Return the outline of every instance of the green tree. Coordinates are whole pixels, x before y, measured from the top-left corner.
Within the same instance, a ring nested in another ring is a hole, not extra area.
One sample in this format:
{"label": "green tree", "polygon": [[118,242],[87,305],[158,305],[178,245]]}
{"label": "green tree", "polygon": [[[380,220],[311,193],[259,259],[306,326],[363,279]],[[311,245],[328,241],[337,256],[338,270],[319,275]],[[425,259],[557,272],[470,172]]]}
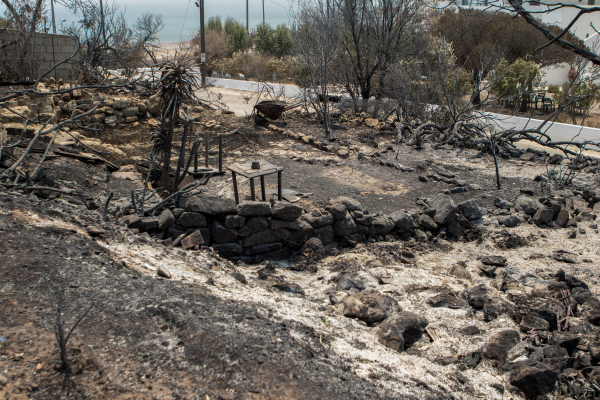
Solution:
{"label": "green tree", "polygon": [[277,26],[273,39],[274,45],[274,56],[281,57],[290,55],[292,47],[292,37],[290,32],[288,28],[285,24],[281,24]]}
{"label": "green tree", "polygon": [[253,40],[257,50],[261,53],[269,55],[274,54],[275,46],[274,36],[272,27],[268,24],[261,24],[257,26],[256,36]]}
{"label": "green tree", "polygon": [[539,86],[542,79],[542,73],[536,63],[532,61],[526,61],[520,58],[511,64],[506,59],[502,59],[498,65],[498,68],[491,74],[490,81],[496,82],[491,90],[496,93],[501,97],[518,97],[520,100],[520,110],[524,112],[527,111],[527,102],[534,87]]}
{"label": "green tree", "polygon": [[230,17],[228,17],[225,22],[224,26],[224,30],[226,37],[227,46],[228,50],[228,54],[231,55],[237,52],[246,50],[248,42],[248,38],[246,29],[244,25],[238,21]]}
{"label": "green tree", "polygon": [[219,33],[223,33],[223,25],[220,16],[213,16],[208,19],[206,27],[206,30],[210,32],[211,31],[215,31]]}

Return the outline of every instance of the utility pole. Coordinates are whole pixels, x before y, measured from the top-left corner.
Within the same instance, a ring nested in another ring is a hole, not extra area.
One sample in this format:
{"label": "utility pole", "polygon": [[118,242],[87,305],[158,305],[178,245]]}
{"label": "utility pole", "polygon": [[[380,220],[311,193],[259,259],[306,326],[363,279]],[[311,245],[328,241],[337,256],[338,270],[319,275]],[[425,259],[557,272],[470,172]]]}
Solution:
{"label": "utility pole", "polygon": [[200,69],[201,77],[201,83],[203,86],[206,85],[205,66],[206,59],[205,48],[205,38],[204,15],[204,0],[199,0],[199,2],[195,2],[196,6],[200,9],[200,36],[201,44],[200,42],[201,52]]}
{"label": "utility pole", "polygon": [[101,25],[101,29],[103,37],[103,47],[106,47],[107,45],[106,41],[105,22],[104,12],[103,5],[103,0],[100,0],[100,7]]}
{"label": "utility pole", "polygon": [[265,26],[265,0],[262,1],[263,18],[263,26]]}
{"label": "utility pole", "polygon": [[53,34],[57,34],[56,24],[55,19],[54,4],[54,0],[52,0],[50,1],[51,7],[51,14],[53,30]]}
{"label": "utility pole", "polygon": [[246,0],[246,23],[247,33],[249,36],[249,0]]}

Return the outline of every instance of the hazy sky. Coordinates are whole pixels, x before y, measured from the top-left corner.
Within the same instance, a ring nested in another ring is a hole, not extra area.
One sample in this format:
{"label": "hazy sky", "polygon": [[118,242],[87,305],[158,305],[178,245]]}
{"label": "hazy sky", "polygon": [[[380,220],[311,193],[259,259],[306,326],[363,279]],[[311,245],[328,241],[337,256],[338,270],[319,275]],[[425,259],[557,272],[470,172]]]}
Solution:
{"label": "hazy sky", "polygon": [[[125,11],[127,22],[133,25],[139,16],[147,12],[162,14],[165,27],[159,36],[162,42],[170,42],[189,39],[199,28],[199,10],[195,5],[193,0],[123,0],[118,2]],[[246,0],[205,0],[205,20],[212,16],[220,15],[224,20],[228,15],[239,20],[244,24],[246,20]],[[273,26],[282,23],[288,23],[291,4],[296,5],[296,0],[264,0],[265,8],[265,20]],[[251,29],[262,22],[262,0],[249,0],[249,24]],[[67,10],[57,5],[56,12],[57,26],[60,27],[61,20],[73,20],[74,18]]]}

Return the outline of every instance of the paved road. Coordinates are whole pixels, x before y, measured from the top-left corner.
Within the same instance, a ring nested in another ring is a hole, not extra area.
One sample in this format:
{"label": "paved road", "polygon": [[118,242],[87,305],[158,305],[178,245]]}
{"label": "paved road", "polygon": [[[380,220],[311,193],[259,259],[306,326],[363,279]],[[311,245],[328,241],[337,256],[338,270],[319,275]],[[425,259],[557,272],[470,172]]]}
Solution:
{"label": "paved road", "polygon": [[[555,123],[548,126],[545,132],[555,141],[571,141],[575,136],[577,141],[591,140],[600,141],[600,129],[572,125],[560,123]],[[508,130],[512,128],[516,129],[535,128],[543,122],[542,120],[522,118],[522,117],[502,115],[502,114],[489,113],[490,117],[494,118],[498,124],[500,129]],[[262,88],[257,82],[228,79],[212,79],[208,82],[216,87],[255,92],[259,92]],[[300,93],[300,89],[294,85],[289,85],[271,84],[276,91],[282,90],[286,97],[292,97]]]}

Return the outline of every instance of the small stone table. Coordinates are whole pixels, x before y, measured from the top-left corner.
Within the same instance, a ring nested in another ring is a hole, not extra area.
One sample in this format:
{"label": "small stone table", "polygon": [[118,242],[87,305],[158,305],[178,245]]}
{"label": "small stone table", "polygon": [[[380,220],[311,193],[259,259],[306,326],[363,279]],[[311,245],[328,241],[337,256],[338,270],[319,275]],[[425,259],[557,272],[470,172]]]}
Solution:
{"label": "small stone table", "polygon": [[277,167],[263,160],[257,160],[260,165],[260,169],[252,169],[251,164],[253,162],[239,163],[233,164],[227,167],[228,169],[232,171],[232,178],[236,205],[239,204],[238,186],[237,185],[236,174],[246,177],[250,180],[251,198],[252,201],[256,200],[256,195],[255,191],[254,178],[260,177],[262,199],[266,202],[266,193],[264,176],[276,173],[278,174],[278,201],[282,201],[282,175],[283,167]]}

